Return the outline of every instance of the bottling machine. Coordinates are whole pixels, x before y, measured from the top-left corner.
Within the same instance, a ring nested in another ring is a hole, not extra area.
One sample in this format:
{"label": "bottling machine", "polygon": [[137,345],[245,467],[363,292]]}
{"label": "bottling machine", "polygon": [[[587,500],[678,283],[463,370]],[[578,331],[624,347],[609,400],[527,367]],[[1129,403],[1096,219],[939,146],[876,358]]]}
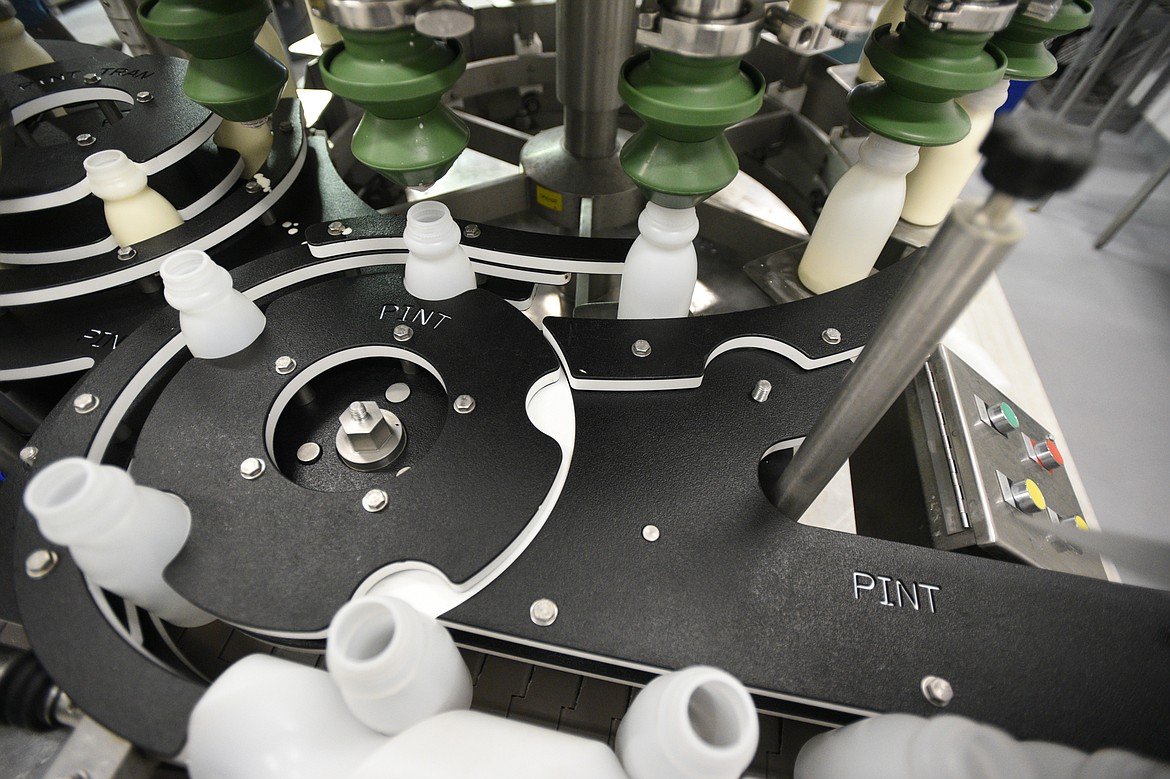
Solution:
{"label": "bottling machine", "polygon": [[[1167,776],[1170,595],[1119,583],[1057,433],[942,340],[1022,235],[1017,206],[1074,186],[1093,160],[1092,138],[1045,113],[1021,109],[993,122],[1011,83],[1041,80],[1057,70],[1044,42],[1091,24],[1087,0],[889,0],[874,20],[870,1],[762,0],[309,0],[308,70],[297,80],[266,0],[104,2],[129,52],[30,38],[4,4],[0,14],[0,616],[32,651],[4,648],[0,672],[6,719],[23,727],[76,726],[46,777],[133,777],[185,770],[193,777],[426,776],[798,777]],[[955,204],[980,162],[990,195]],[[865,39],[859,64],[841,53]]]}

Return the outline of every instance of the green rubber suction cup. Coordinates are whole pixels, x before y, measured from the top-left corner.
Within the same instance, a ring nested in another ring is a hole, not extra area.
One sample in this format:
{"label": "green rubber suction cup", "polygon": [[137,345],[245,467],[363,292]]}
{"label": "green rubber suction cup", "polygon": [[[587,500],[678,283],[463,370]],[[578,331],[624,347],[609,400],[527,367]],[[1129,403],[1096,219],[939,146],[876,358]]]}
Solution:
{"label": "green rubber suction cup", "polygon": [[1016,81],[1037,81],[1051,76],[1057,69],[1057,61],[1044,45],[1047,41],[1087,27],[1092,19],[1093,7],[1088,0],[1064,0],[1056,15],[1050,21],[1043,21],[1020,14],[1014,15],[1007,28],[995,34],[990,43],[1001,49],[1009,59],[1005,77]]}
{"label": "green rubber suction cup", "polygon": [[670,208],[694,207],[730,183],[738,171],[738,160],[722,132],[729,126],[755,114],[762,104],[765,79],[755,68],[735,58],[698,59],[652,49],[632,57],[624,64],[618,90],[622,98],[646,125],[624,144],[619,157],[624,171],[653,203]]}
{"label": "green rubber suction cup", "polygon": [[227,120],[241,122],[263,119],[274,111],[288,77],[288,72],[284,65],[255,44],[255,37],[267,19],[270,9],[265,0],[148,0],[138,8],[139,21],[147,32],[174,45],[192,56],[182,87],[186,95]]}
{"label": "green rubber suction cup", "polygon": [[470,136],[468,128],[450,109],[439,104],[442,96],[456,81],[467,67],[462,48],[456,39],[440,43],[409,28],[370,31],[341,28],[342,42],[334,45],[322,58],[319,66],[326,86],[336,94],[363,107],[366,111],[355,132],[352,146],[356,159],[402,186],[427,186],[445,174],[467,145]]}
{"label": "green rubber suction cup", "polygon": [[970,130],[970,121],[965,112],[954,103],[954,98],[990,87],[1002,79],[1007,62],[1006,55],[988,43],[990,33],[955,32],[947,30],[931,31],[917,19],[909,17],[895,33],[889,24],[875,29],[865,47],[865,53],[873,67],[886,80],[858,85],[848,95],[848,108],[857,121],[868,129],[892,140],[920,146],[949,145],[962,139]]}

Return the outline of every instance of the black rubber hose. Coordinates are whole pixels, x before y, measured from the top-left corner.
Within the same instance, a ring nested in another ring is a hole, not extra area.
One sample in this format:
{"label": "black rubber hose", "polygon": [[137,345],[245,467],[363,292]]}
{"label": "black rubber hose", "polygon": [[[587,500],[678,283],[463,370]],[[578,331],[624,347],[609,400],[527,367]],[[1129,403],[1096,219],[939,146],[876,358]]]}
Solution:
{"label": "black rubber hose", "polygon": [[54,683],[32,652],[13,651],[7,658],[0,654],[0,723],[37,731],[50,730],[58,725],[51,719],[50,700],[53,693]]}

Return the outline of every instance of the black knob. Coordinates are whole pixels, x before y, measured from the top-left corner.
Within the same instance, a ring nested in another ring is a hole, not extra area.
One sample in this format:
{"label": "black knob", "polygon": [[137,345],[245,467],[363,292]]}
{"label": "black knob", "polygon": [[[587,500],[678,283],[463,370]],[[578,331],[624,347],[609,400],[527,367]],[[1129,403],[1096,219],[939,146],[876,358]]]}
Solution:
{"label": "black knob", "polygon": [[1096,156],[1097,140],[1086,128],[1068,124],[1049,113],[1027,111],[998,117],[980,149],[986,158],[982,175],[996,190],[1022,199],[1039,199],[1073,187],[1090,167]]}

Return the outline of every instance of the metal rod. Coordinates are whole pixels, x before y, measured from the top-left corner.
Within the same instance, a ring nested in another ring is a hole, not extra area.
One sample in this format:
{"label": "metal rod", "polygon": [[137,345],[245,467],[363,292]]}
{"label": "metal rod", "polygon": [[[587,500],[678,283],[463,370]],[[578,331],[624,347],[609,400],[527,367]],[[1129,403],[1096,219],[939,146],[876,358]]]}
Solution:
{"label": "metal rod", "polygon": [[558,0],[556,12],[557,28],[557,97],[564,106],[564,147],[573,156],[586,159],[598,159],[612,155],[616,147],[617,113],[623,104],[617,90],[622,65],[632,52],[636,27],[635,5],[627,0]]}
{"label": "metal rod", "polygon": [[1170,82],[1170,64],[1166,64],[1155,82],[1148,88],[1134,110],[1140,115],[1144,115],[1152,104],[1161,94]]}
{"label": "metal rod", "polygon": [[1149,5],[1150,0],[1137,0],[1117,26],[1083,77],[1079,80],[1066,100],[1055,112],[1057,119],[1064,119],[1093,86],[1102,72],[1112,60],[1114,54],[1128,34],[1129,29],[1141,16]]}
{"label": "metal rod", "polygon": [[1122,84],[1115,90],[1090,127],[1090,131],[1096,136],[1100,134],[1116,112],[1125,102],[1141,80],[1148,75],[1156,61],[1166,53],[1166,47],[1170,40],[1170,24],[1166,24],[1155,40],[1148,44],[1138,63],[1130,69]]}
{"label": "metal rod", "polygon": [[1093,246],[1098,249],[1103,248],[1114,236],[1132,217],[1154,191],[1170,173],[1170,159],[1167,159],[1162,168],[1153,175],[1149,177],[1138,192],[1128,201],[1109,226],[1100,235]]}
{"label": "metal rod", "polygon": [[791,520],[798,520],[920,370],[929,355],[1014,244],[1023,236],[1020,220],[1011,212],[1016,199],[995,191],[981,208],[962,203],[956,207],[891,305],[884,318],[829,405],[813,427],[772,490],[778,510]]}
{"label": "metal rod", "polygon": [[1136,2],[1136,0],[1119,0],[1121,1],[1111,6],[1106,16],[1095,18],[1089,32],[1082,38],[1078,39],[1079,50],[1072,61],[1061,70],[1061,76],[1043,103],[1042,110],[1051,111],[1063,100],[1076,84],[1096,54],[1116,19],[1123,15],[1129,3]]}

